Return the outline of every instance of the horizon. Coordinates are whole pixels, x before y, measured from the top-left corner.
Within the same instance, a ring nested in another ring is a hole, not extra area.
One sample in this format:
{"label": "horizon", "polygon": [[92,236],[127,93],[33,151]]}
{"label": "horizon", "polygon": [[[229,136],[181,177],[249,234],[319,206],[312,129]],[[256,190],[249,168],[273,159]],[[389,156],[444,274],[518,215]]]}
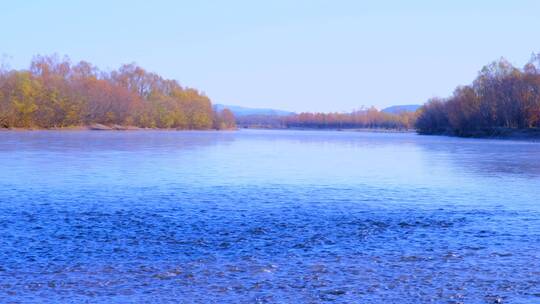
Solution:
{"label": "horizon", "polygon": [[418,0],[404,4],[393,0],[370,4],[342,1],[337,5],[324,1],[278,2],[259,4],[242,1],[223,3],[178,3],[167,1],[157,3],[130,2],[73,4],[66,1],[13,3],[6,4],[0,26],[5,45],[0,51],[11,68],[26,69],[33,56],[55,54],[68,56],[74,61],[86,60],[104,70],[114,69],[125,63],[135,62],[142,67],[205,93],[214,103],[254,108],[266,108],[297,112],[349,112],[362,106],[374,106],[379,109],[395,105],[424,104],[430,97],[448,97],[457,86],[469,83],[476,77],[481,67],[503,56],[519,68],[530,58],[531,53],[540,51],[540,46],[532,38],[540,23],[534,15],[540,4],[533,1],[519,1],[520,5],[496,1],[479,1],[472,4],[465,1],[457,1],[433,4],[426,1]]}

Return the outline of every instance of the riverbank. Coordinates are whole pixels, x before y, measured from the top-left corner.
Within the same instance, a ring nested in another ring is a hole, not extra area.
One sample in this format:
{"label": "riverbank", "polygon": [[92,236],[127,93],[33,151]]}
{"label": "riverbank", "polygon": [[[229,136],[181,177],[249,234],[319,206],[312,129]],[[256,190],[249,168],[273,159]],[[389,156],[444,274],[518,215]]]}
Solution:
{"label": "riverbank", "polygon": [[463,135],[460,135],[449,132],[431,133],[421,133],[414,129],[393,129],[371,128],[346,128],[342,129],[332,128],[267,128],[253,127],[249,128],[245,127],[241,127],[240,129],[265,130],[283,130],[306,131],[318,131],[341,132],[347,131],[348,132],[384,133],[416,133],[420,135],[431,135],[452,137],[465,138],[488,139],[515,140],[536,141],[540,141],[540,129],[515,129],[501,128],[490,130],[485,130]]}
{"label": "riverbank", "polygon": [[38,131],[42,130],[59,131],[217,131],[260,130],[270,130],[285,131],[289,130],[296,131],[317,131],[340,132],[354,132],[377,133],[417,133],[421,135],[430,135],[465,138],[490,139],[539,141],[540,141],[540,128],[536,129],[514,129],[500,128],[492,130],[487,130],[474,132],[462,135],[455,134],[450,132],[428,133],[421,133],[414,129],[392,129],[370,128],[301,128],[274,128],[252,127],[244,127],[225,129],[189,129],[167,128],[146,128],[129,125],[122,125],[114,124],[110,125],[100,124],[90,124],[92,125],[73,126],[49,128],[0,128],[0,132],[19,131]]}
{"label": "riverbank", "polygon": [[480,130],[463,134],[457,134],[450,132],[425,133],[419,132],[419,134],[424,135],[433,135],[455,137],[467,138],[490,139],[517,140],[527,140],[536,141],[540,140],[540,128],[519,129],[505,128],[496,128],[494,129],[484,130]]}
{"label": "riverbank", "polygon": [[480,134],[473,137],[486,138],[512,139],[520,140],[518,139],[527,140],[540,140],[540,129],[536,128],[526,129],[511,129],[501,128],[493,130],[491,134],[483,134],[485,135]]}
{"label": "riverbank", "polygon": [[190,129],[168,128],[146,128],[129,125],[122,125],[114,124],[110,125],[100,124],[90,124],[92,125],[69,126],[64,127],[42,128],[0,128],[0,131],[37,131],[41,130],[62,131],[140,131],[157,130],[180,131],[191,131],[195,130],[200,131],[209,131],[213,130],[226,131],[230,131],[237,130],[236,128],[224,129]]}
{"label": "riverbank", "polygon": [[345,131],[354,132],[361,132],[382,133],[413,133],[417,131],[413,129],[393,129],[371,128],[277,128],[255,127],[247,127],[243,126],[245,127],[240,127],[240,129],[255,130],[283,130],[306,131],[326,131],[341,132]]}
{"label": "riverbank", "polygon": [[353,132],[359,132],[382,133],[412,133],[416,131],[412,129],[392,129],[370,128],[287,128],[284,130],[301,130],[314,131],[312,130],[321,131],[333,131],[340,132],[344,131]]}

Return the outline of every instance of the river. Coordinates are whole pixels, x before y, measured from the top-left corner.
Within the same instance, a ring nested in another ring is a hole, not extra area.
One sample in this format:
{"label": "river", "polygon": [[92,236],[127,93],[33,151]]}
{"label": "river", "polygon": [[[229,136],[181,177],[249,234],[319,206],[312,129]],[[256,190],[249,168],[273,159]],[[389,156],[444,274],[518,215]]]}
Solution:
{"label": "river", "polygon": [[539,303],[540,295],[540,143],[520,141],[454,138],[403,133],[244,130],[235,132],[115,131],[60,131],[0,132],[0,302],[22,303],[320,303]]}

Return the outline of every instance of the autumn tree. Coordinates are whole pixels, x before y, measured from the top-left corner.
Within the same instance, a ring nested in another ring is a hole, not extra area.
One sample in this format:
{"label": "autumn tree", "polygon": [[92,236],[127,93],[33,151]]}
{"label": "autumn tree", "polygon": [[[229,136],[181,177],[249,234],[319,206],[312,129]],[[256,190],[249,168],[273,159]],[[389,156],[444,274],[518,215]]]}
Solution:
{"label": "autumn tree", "polygon": [[[87,62],[83,61],[73,64],[67,57],[61,58],[54,56],[36,56],[32,61],[28,70],[21,71],[0,69],[0,127],[34,127],[45,128],[95,124],[108,124],[133,125],[150,128],[211,129],[215,120],[210,99],[195,89],[182,87],[174,80],[165,79],[134,64],[122,65],[118,70],[104,72]],[[226,126],[231,125],[231,113],[221,113],[224,117]]]}
{"label": "autumn tree", "polygon": [[531,60],[521,69],[516,68],[503,58],[484,67],[470,86],[458,87],[452,96],[446,99],[429,102],[422,107],[416,125],[420,133],[448,133],[460,136],[469,136],[494,134],[502,130],[540,128],[540,55],[533,54]]}
{"label": "autumn tree", "polygon": [[226,108],[219,111],[215,109],[214,110],[214,115],[213,128],[217,130],[228,130],[236,128],[236,121],[234,115],[230,109]]}

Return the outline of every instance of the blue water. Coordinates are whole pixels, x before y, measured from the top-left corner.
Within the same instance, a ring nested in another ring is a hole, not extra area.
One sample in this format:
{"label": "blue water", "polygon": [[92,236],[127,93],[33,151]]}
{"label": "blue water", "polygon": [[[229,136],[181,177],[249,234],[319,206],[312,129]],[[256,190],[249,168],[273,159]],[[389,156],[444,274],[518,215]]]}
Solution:
{"label": "blue water", "polygon": [[0,303],[426,303],[540,303],[540,143],[355,132],[267,131],[211,132],[137,131],[133,132],[37,131],[29,132],[0,132]]}

